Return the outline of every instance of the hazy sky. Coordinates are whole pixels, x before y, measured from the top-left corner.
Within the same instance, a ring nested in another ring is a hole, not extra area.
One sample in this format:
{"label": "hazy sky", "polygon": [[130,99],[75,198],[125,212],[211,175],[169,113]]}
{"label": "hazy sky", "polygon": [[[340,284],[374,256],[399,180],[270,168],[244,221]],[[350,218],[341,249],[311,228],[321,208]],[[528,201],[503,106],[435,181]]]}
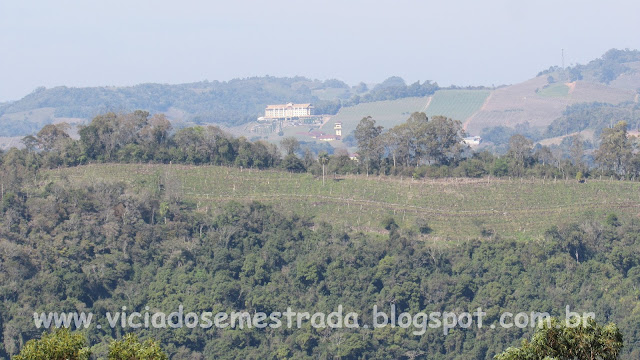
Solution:
{"label": "hazy sky", "polygon": [[130,85],[147,82],[178,83],[265,75],[282,76],[300,75],[318,79],[337,78],[353,85],[360,81],[379,82],[392,75],[399,75],[409,82],[431,79],[442,85],[484,85],[518,83],[553,65],[561,65],[561,49],[565,48],[565,64],[585,63],[612,48],[640,48],[640,2],[634,0],[582,1],[498,0],[472,1],[441,0],[437,1],[286,1],[190,1],[82,0],[78,1],[26,0],[0,0],[0,101],[19,99],[39,86],[77,86]]}

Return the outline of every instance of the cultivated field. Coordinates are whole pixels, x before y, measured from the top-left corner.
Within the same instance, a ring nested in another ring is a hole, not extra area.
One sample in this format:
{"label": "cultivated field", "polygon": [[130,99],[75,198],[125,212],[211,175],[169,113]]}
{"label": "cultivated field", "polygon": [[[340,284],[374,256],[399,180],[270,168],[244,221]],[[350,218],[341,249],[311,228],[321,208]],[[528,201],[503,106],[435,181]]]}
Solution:
{"label": "cultivated field", "polygon": [[591,180],[583,184],[570,180],[481,179],[415,180],[404,178],[353,176],[327,176],[326,185],[322,186],[322,180],[309,174],[293,174],[276,171],[263,171],[210,166],[154,165],[93,165],[49,171],[41,184],[66,178],[72,183],[94,184],[98,182],[124,181],[138,190],[156,190],[162,183],[166,192],[192,202],[201,210],[212,210],[228,201],[259,201],[270,204],[283,211],[312,217],[316,220],[367,232],[384,232],[380,221],[391,215],[403,227],[412,227],[417,216],[427,219],[434,231],[427,238],[435,240],[453,240],[481,237],[490,238],[492,233],[504,237],[518,239],[539,239],[551,225],[580,220],[589,215],[603,217],[611,211],[622,217],[638,217],[640,210],[640,183],[603,180]]}
{"label": "cultivated field", "polygon": [[442,90],[435,93],[425,113],[430,117],[438,115],[446,116],[463,122],[480,109],[491,92],[488,90]]}
{"label": "cultivated field", "polygon": [[352,107],[343,107],[321,130],[329,134],[333,133],[333,124],[337,121],[341,121],[343,125],[343,135],[346,136],[354,130],[361,119],[367,116],[372,116],[378,124],[388,129],[407,120],[411,113],[418,111],[424,112],[430,117],[438,115],[446,116],[463,122],[480,109],[491,91],[485,90],[439,90],[432,97],[416,98],[408,98],[389,101],[383,101],[359,104]]}
{"label": "cultivated field", "polygon": [[411,113],[418,111],[425,111],[430,100],[428,96],[421,98],[407,98],[389,101],[383,101],[366,103],[362,103],[355,106],[341,108],[337,115],[333,116],[329,122],[320,130],[330,135],[334,133],[333,127],[334,123],[338,121],[342,122],[343,130],[343,135],[346,136],[354,130],[361,119],[367,116],[371,116],[376,120],[377,124],[389,128],[394,126],[407,120]]}

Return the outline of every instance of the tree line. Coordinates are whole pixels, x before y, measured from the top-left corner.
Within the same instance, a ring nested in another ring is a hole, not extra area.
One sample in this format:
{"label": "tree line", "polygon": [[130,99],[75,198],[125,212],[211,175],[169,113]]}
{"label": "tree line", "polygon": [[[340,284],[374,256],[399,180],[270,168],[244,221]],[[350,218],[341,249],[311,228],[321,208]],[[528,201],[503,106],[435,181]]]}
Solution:
{"label": "tree line", "polygon": [[[485,176],[504,177],[576,178],[582,181],[591,177],[611,177],[634,180],[640,175],[640,156],[637,138],[630,136],[626,121],[602,130],[598,140],[598,147],[588,153],[583,138],[578,135],[566,138],[566,150],[537,145],[523,134],[510,135],[505,154],[499,155],[485,151],[473,151],[463,141],[464,133],[460,121],[440,116],[429,118],[423,113],[413,113],[406,122],[385,130],[371,116],[361,119],[353,134],[357,148],[357,154],[351,154],[344,149],[338,149],[331,155],[324,153],[316,154],[292,137],[283,138],[279,145],[259,140],[250,141],[243,137],[235,137],[215,126],[195,126],[175,130],[163,114],[152,115],[141,110],[125,114],[108,113],[94,117],[90,123],[79,128],[77,140],[71,136],[69,126],[63,123],[46,125],[36,135],[22,138],[24,149],[13,148],[0,154],[0,162],[20,164],[22,169],[54,168],[64,166],[74,166],[96,162],[135,163],[145,162],[199,165],[205,164],[263,169],[280,169],[292,172],[309,172],[317,176],[339,174],[393,175],[417,178],[468,177],[476,178]],[[10,187],[14,174],[1,174],[2,187]]]}
{"label": "tree line", "polygon": [[362,119],[353,134],[357,142],[361,171],[368,173],[402,175],[417,177],[468,177],[497,176],[563,178],[577,177],[583,179],[592,176],[612,176],[622,179],[636,179],[640,174],[640,154],[638,150],[639,143],[636,137],[630,136],[627,123],[623,121],[618,122],[615,126],[602,129],[598,141],[600,146],[591,153],[596,166],[591,168],[586,161],[585,140],[579,135],[569,137],[568,151],[561,152],[548,146],[534,145],[533,141],[524,135],[516,133],[509,137],[506,154],[498,155],[485,151],[472,151],[464,142],[464,132],[460,121],[436,115],[430,119],[423,113],[413,113],[406,122],[387,130],[377,125],[375,119],[368,117]]}

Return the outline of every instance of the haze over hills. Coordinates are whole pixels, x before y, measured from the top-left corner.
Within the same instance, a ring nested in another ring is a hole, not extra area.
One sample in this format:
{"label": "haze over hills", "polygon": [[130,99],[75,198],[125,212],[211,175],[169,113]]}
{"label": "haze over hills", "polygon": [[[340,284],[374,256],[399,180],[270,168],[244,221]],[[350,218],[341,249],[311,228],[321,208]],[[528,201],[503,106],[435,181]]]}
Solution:
{"label": "haze over hills", "polygon": [[[267,134],[254,132],[251,123],[263,113],[265,105],[288,102],[313,103],[318,114],[336,115],[319,130],[331,134],[333,121],[341,121],[344,125],[344,135],[348,135],[363,116],[371,116],[387,128],[405,120],[411,112],[424,111],[430,116],[443,115],[462,121],[468,134],[480,135],[495,127],[525,127],[537,133],[535,141],[593,128],[592,124],[577,130],[565,125],[563,134],[547,129],[555,122],[560,121],[569,106],[595,102],[627,108],[631,114],[629,119],[634,127],[640,84],[640,52],[628,50],[610,50],[600,58],[583,65],[567,68],[553,67],[522,83],[494,88],[458,88],[454,86],[444,89],[429,81],[407,85],[401,78],[392,77],[380,84],[373,86],[362,83],[352,86],[335,79],[320,81],[303,77],[281,78],[267,76],[232,80],[227,82],[211,81],[175,85],[161,84],[143,84],[131,87],[55,88],[39,88],[19,101],[0,104],[0,136],[17,138],[35,133],[46,124],[61,122],[81,124],[98,114],[109,111],[122,112],[140,109],[155,113],[164,113],[177,127],[196,124],[216,124],[239,135],[276,141],[283,135],[292,135],[307,141],[315,141],[305,133],[310,129],[287,128]],[[336,141],[331,144],[338,147],[344,145]]]}

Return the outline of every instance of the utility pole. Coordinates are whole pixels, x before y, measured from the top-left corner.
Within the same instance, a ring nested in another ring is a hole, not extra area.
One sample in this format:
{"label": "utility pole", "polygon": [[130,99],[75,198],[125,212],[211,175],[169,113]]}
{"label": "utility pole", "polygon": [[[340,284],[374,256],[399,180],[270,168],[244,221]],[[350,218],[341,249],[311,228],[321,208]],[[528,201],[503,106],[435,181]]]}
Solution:
{"label": "utility pole", "polygon": [[561,50],[562,64],[562,70],[566,69],[565,68],[564,53],[564,49]]}

